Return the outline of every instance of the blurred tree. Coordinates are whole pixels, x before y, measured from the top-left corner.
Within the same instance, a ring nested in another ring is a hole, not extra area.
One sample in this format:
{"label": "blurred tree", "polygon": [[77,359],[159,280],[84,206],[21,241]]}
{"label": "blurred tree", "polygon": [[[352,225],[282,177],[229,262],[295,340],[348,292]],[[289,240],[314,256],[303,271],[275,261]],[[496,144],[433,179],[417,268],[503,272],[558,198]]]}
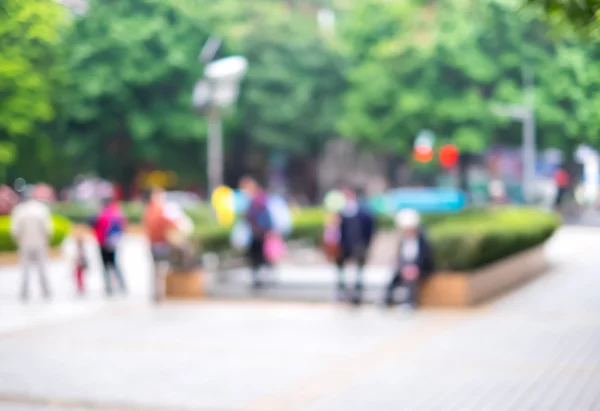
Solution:
{"label": "blurred tree", "polygon": [[335,135],[335,122],[341,111],[341,96],[346,87],[343,73],[345,62],[327,41],[320,37],[315,16],[277,10],[261,17],[265,21],[257,25],[245,38],[242,44],[243,53],[249,59],[249,70],[240,103],[240,126],[254,142],[264,147],[294,154],[315,154],[322,148],[324,141]]}
{"label": "blurred tree", "polygon": [[493,142],[520,144],[521,132],[518,123],[492,116],[489,103],[524,104],[523,70],[533,73],[535,88],[535,104],[539,141],[542,145],[566,148],[581,140],[595,141],[597,133],[594,129],[597,120],[590,117],[596,104],[597,77],[587,45],[547,35],[548,28],[535,12],[519,12],[520,4],[510,0],[488,0],[484,1],[454,0],[436,4],[423,0],[395,3],[382,0],[366,0],[349,8],[342,21],[342,28],[348,54],[354,63],[348,71],[350,86],[345,98],[345,111],[339,122],[341,133],[372,146],[407,154],[419,129],[433,129],[440,139],[453,141],[463,152],[478,152]]}
{"label": "blurred tree", "polygon": [[[249,72],[243,84],[239,105],[234,115],[225,116],[225,135],[227,147],[243,156],[251,146],[291,153],[315,153],[326,139],[335,134],[335,122],[340,109],[340,96],[344,89],[343,61],[326,39],[320,37],[315,13],[311,10],[297,9],[280,0],[261,0],[241,3],[235,0],[189,2],[184,0],[134,0],[121,3],[91,1],[88,13],[77,19],[66,43],[68,50],[68,70],[72,73],[63,103],[67,136],[64,147],[82,169],[97,170],[103,175],[125,181],[133,178],[132,165],[141,160],[150,161],[189,177],[194,173],[199,177],[204,171],[205,148],[197,143],[206,137],[205,121],[191,111],[191,93],[194,84],[203,74],[197,59],[201,47],[209,34],[220,35],[224,41],[218,57],[234,54],[245,55],[249,61]],[[233,158],[229,165],[243,167],[239,158]]]}
{"label": "blurred tree", "polygon": [[[63,98],[64,126],[67,132],[63,150],[75,160],[81,171],[96,170],[102,175],[120,182],[127,188],[133,181],[138,160],[149,160],[178,172],[195,167],[200,159],[198,144],[205,136],[204,120],[192,111],[191,96],[194,84],[203,74],[198,59],[199,51],[207,37],[207,29],[203,23],[201,6],[185,0],[134,0],[123,2],[92,0],[87,13],[75,20],[72,30],[66,40],[69,82]],[[177,161],[164,161],[176,157]]]}
{"label": "blurred tree", "polygon": [[477,22],[471,16],[478,11],[476,7],[459,7],[465,3],[457,1],[431,6],[422,1],[392,2],[370,0],[356,4],[348,10],[341,23],[348,54],[353,63],[347,74],[351,85],[345,97],[345,111],[339,123],[341,133],[377,148],[408,154],[412,148],[414,136],[422,129],[430,129],[443,139],[453,138],[462,151],[479,151],[484,147],[490,130],[490,114],[485,103],[485,96],[477,80],[486,81],[495,74],[496,67],[484,58],[471,35],[477,30]]}
{"label": "blurred tree", "polygon": [[0,5],[0,163],[3,170],[12,165],[11,176],[19,175],[28,178],[44,176],[52,169],[55,150],[50,141],[49,124],[55,117],[54,103],[55,93],[63,78],[59,46],[62,30],[67,22],[66,9],[53,0],[3,0]]}
{"label": "blurred tree", "polygon": [[531,6],[535,6],[542,9],[546,14],[548,20],[552,23],[556,24],[560,27],[567,26],[580,33],[594,37],[600,36],[600,21],[599,17],[600,5],[600,0],[526,0],[525,3]]}
{"label": "blurred tree", "polygon": [[226,144],[229,156],[228,167],[231,182],[235,181],[240,174],[248,171],[246,160],[251,149],[266,153],[274,151],[288,155],[312,156],[319,152],[327,140],[336,135],[335,123],[341,111],[341,97],[346,87],[344,76],[345,58],[336,50],[333,37],[324,36],[319,29],[317,17],[317,2],[290,2],[278,0],[257,0],[250,2],[240,2],[236,0],[224,0],[216,3],[206,0],[202,3],[211,31],[220,35],[225,40],[221,55],[240,54],[248,58],[249,70],[242,84],[240,99],[234,116],[226,118]]}

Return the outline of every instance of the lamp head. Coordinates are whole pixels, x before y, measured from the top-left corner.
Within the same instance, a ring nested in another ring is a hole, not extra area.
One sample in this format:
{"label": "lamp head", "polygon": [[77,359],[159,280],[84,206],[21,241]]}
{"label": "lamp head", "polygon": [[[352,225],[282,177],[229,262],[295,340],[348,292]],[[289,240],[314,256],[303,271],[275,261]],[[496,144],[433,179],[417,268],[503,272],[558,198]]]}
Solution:
{"label": "lamp head", "polygon": [[218,82],[239,82],[242,76],[246,73],[248,64],[246,58],[239,56],[232,56],[226,58],[220,59],[210,63],[205,67],[205,77],[211,81]]}

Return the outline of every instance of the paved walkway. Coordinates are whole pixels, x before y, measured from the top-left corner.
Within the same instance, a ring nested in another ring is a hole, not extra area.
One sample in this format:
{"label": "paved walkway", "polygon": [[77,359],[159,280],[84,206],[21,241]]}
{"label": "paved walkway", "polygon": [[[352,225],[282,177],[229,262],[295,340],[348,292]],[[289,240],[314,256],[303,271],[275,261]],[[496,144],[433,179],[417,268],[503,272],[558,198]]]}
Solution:
{"label": "paved walkway", "polygon": [[[88,303],[74,302],[69,289],[58,286],[67,274],[53,274],[59,292],[55,303],[18,305],[14,302],[16,271],[0,269],[0,323],[6,324],[6,316],[23,316],[19,326],[0,328],[0,411],[135,410],[259,411],[468,410],[600,411],[600,252],[600,230],[569,227],[558,234],[547,249],[554,263],[553,270],[535,282],[487,306],[473,310],[424,310],[412,315],[367,306],[359,310],[330,304],[243,302],[170,303],[156,308],[145,303],[146,283],[140,261],[126,268],[131,279],[132,297],[119,301],[103,301],[99,280]],[[56,310],[63,304],[76,314],[37,319],[32,313]]]}

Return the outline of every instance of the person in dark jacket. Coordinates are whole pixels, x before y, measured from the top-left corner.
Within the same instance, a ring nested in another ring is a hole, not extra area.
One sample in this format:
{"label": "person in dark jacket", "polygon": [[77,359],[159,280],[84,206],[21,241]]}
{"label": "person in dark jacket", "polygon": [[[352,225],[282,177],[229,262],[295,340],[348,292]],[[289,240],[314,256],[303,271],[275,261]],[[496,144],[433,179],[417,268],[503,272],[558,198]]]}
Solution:
{"label": "person in dark jacket", "polygon": [[420,227],[420,215],[414,210],[406,209],[399,212],[396,218],[396,222],[397,226],[401,232],[401,239],[395,269],[391,279],[387,287],[384,301],[387,306],[391,306],[395,304],[394,297],[394,293],[397,287],[404,286],[407,288],[408,294],[406,302],[411,308],[416,308],[418,301],[418,297],[419,289],[422,283],[433,271],[434,267],[431,246],[424,231]]}
{"label": "person in dark jacket", "polygon": [[247,223],[251,231],[252,237],[248,251],[248,257],[252,271],[253,287],[258,289],[262,284],[260,278],[260,269],[264,266],[270,266],[264,254],[264,245],[266,237],[273,228],[273,224],[268,207],[268,193],[262,189],[255,179],[248,177],[243,177],[240,182],[240,189],[248,198],[250,202],[245,217]]}
{"label": "person in dark jacket", "polygon": [[[340,300],[346,300],[349,296],[354,304],[360,304],[362,300],[363,284],[363,272],[374,231],[374,219],[371,213],[365,207],[361,205],[357,196],[356,191],[349,188],[342,189],[345,196],[345,208],[340,212],[339,219],[339,254],[336,262],[338,270],[338,275],[337,298]],[[354,295],[349,295],[346,289],[345,274],[345,266],[347,262],[352,260],[356,261],[357,269]]]}

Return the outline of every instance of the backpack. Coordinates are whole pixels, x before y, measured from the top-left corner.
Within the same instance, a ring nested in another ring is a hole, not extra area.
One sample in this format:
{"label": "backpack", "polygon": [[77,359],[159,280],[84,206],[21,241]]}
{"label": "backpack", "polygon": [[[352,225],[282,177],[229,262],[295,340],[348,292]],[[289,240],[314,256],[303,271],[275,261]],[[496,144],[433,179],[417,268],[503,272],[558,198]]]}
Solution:
{"label": "backpack", "polygon": [[123,225],[121,219],[117,217],[111,217],[105,233],[104,242],[104,247],[114,250],[116,247],[123,234]]}

